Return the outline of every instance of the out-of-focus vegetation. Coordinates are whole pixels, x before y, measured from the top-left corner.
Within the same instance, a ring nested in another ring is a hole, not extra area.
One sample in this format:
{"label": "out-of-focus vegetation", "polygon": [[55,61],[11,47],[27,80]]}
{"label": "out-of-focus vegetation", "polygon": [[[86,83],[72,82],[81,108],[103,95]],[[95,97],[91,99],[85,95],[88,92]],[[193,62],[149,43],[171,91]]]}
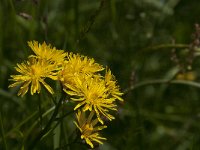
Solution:
{"label": "out-of-focus vegetation", "polygon": [[[80,53],[94,58],[98,62],[110,67],[114,75],[115,75],[124,94],[124,103],[119,103],[119,111],[116,115],[116,119],[110,123],[108,128],[104,130],[103,134],[108,140],[98,148],[105,150],[113,150],[117,149],[130,150],[171,150],[200,150],[200,80],[199,76],[200,72],[199,45],[200,33],[198,25],[200,21],[200,1],[194,0],[83,0],[0,0],[0,94],[1,98],[0,103],[0,149],[15,150],[26,148],[26,144],[33,140],[43,125],[39,124],[36,120],[41,117],[38,113],[38,97],[27,95],[23,98],[15,96],[18,88],[8,89],[10,75],[15,73],[14,66],[18,63],[24,61],[30,53],[30,49],[27,45],[27,41],[34,40],[41,42],[45,41],[58,48]],[[35,149],[52,149],[61,147],[67,143],[70,135],[75,127],[73,123],[74,116],[72,115],[65,118],[57,128],[42,139],[37,145]],[[48,100],[48,96],[44,95],[42,104],[43,122],[48,120],[52,111],[52,102]],[[74,144],[63,149],[88,149],[84,145]],[[68,106],[64,106],[63,111],[67,111]]]}

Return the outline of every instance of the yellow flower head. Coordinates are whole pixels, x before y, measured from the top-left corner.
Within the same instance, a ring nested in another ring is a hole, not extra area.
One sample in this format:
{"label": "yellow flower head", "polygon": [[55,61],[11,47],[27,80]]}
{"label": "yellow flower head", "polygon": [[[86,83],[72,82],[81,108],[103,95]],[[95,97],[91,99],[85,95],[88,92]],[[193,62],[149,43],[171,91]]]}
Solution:
{"label": "yellow flower head", "polygon": [[86,115],[85,112],[81,112],[80,109],[76,115],[77,119],[77,122],[74,122],[78,129],[80,130],[81,134],[81,139],[84,139],[87,144],[91,146],[91,148],[94,148],[94,142],[96,143],[103,144],[102,141],[102,140],[106,140],[106,138],[101,137],[98,132],[99,131],[107,127],[108,126],[96,126],[98,122],[98,119],[94,119],[94,120],[92,119],[94,115],[94,111],[91,111],[88,117],[86,119]]}
{"label": "yellow flower head", "polygon": [[88,58],[88,57],[77,54],[70,53],[68,56],[68,68],[69,66],[71,70],[72,68],[72,72],[75,73],[77,72],[86,74],[97,73],[95,72],[102,71],[104,68],[102,66],[97,63],[96,64],[93,58]]}
{"label": "yellow flower head", "polygon": [[95,63],[94,59],[91,59],[87,57],[76,54],[70,53],[67,58],[69,58],[64,62],[63,67],[64,68],[60,71],[59,76],[59,80],[63,83],[64,87],[66,83],[67,84],[74,85],[74,77],[78,77],[76,76],[82,77],[86,75],[91,76],[98,72],[103,70],[104,68],[100,65],[97,63]]}
{"label": "yellow flower head", "polygon": [[50,43],[48,46],[44,41],[43,44],[40,44],[36,41],[30,42],[32,41],[28,42],[28,44],[29,46],[38,58],[41,59],[55,63],[61,64],[64,60],[64,59],[67,55],[67,53],[66,53],[62,50],[58,50],[54,47],[51,47]]}
{"label": "yellow flower head", "polygon": [[115,98],[110,96],[107,91],[107,89],[105,85],[105,81],[99,77],[97,76],[98,77],[87,78],[84,80],[80,80],[78,77],[74,78],[74,81],[76,85],[76,87],[70,85],[66,85],[69,90],[66,90],[66,94],[67,93],[72,96],[74,96],[74,98],[70,98],[74,101],[78,101],[79,102],[74,109],[76,110],[77,109],[82,106],[83,106],[83,111],[90,110],[90,111],[94,110],[100,122],[103,124],[101,117],[102,114],[104,116],[111,121],[115,117],[109,114],[109,110],[117,110],[116,107],[118,105],[114,104],[115,100]]}
{"label": "yellow flower head", "polygon": [[40,83],[42,83],[47,90],[52,94],[53,94],[53,90],[52,89],[44,80],[46,77],[50,78],[54,80],[56,79],[54,71],[56,70],[56,66],[48,63],[49,62],[43,61],[34,57],[29,57],[29,60],[20,64],[17,64],[17,67],[15,67],[16,71],[20,73],[20,75],[11,75],[11,81],[12,81],[16,82],[8,86],[10,87],[14,87],[20,85],[22,85],[19,90],[18,95],[24,96],[27,92],[29,88],[30,83],[31,85],[31,92],[32,96],[35,92],[39,93],[41,89]]}
{"label": "yellow flower head", "polygon": [[105,82],[108,93],[115,98],[121,101],[122,101],[124,100],[120,97],[124,94],[121,92],[120,93],[119,87],[119,85],[118,87],[114,76],[114,74],[113,76],[110,70],[111,69],[107,69],[106,71],[105,78]]}
{"label": "yellow flower head", "polygon": [[176,79],[179,80],[184,80],[193,81],[197,78],[197,74],[193,71],[189,71],[187,72],[181,73],[181,72],[176,75]]}

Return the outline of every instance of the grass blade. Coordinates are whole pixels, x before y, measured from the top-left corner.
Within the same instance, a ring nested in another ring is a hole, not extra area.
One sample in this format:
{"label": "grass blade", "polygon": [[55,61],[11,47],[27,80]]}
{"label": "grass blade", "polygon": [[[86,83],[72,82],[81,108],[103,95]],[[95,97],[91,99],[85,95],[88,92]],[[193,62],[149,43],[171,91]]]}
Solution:
{"label": "grass blade", "polygon": [[3,145],[5,150],[9,150],[7,148],[7,144],[6,139],[4,134],[4,130],[3,125],[2,116],[0,112],[0,124],[1,136],[3,140]]}

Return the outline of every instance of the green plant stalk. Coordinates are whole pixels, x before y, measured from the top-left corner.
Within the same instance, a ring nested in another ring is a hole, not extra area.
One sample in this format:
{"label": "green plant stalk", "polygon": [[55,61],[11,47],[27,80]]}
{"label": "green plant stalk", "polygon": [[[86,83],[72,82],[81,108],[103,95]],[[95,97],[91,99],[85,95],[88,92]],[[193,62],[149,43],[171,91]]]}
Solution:
{"label": "green plant stalk", "polygon": [[[30,116],[29,116],[21,122],[16,126],[9,131],[5,134],[5,137],[9,136],[9,134],[16,130],[20,129],[19,128],[30,120],[38,114],[38,111],[33,112]],[[55,108],[55,106],[52,107],[42,114],[42,118],[43,118],[53,111]],[[40,122],[40,118],[36,120],[32,125],[27,133],[30,133],[35,126]]]}
{"label": "green plant stalk", "polygon": [[79,0],[74,0],[74,17],[75,15],[74,21],[75,29],[75,33],[76,39],[78,37],[79,23]]}
{"label": "green plant stalk", "polygon": [[161,45],[157,45],[145,48],[140,51],[142,52],[152,50],[156,50],[170,48],[189,48],[190,45],[188,44],[159,44]]}
{"label": "green plant stalk", "polygon": [[42,97],[41,92],[38,96],[38,107],[39,111],[40,125],[42,130],[43,121],[42,114],[41,104],[42,102],[42,99],[41,101]]}
{"label": "green plant stalk", "polygon": [[11,8],[11,9],[15,14],[15,10],[14,5],[12,0],[9,0],[9,4]]}
{"label": "green plant stalk", "polygon": [[160,80],[155,80],[145,81],[138,83],[131,87],[125,90],[124,91],[125,95],[126,94],[131,91],[135,90],[144,86],[152,85],[157,84],[180,84],[184,85],[191,86],[198,88],[200,88],[200,83],[194,82],[195,81],[180,80],[175,80],[167,79],[169,80],[165,79],[158,79]]}
{"label": "green plant stalk", "polygon": [[139,129],[139,133],[137,135],[137,141],[139,145],[139,149],[142,150],[144,150],[144,145],[143,147],[144,143],[144,138],[143,123],[143,116],[141,115],[139,103],[137,96],[137,92],[134,92],[133,95],[135,100],[135,104],[134,108],[135,106],[136,116],[137,128]]}
{"label": "green plant stalk", "polygon": [[[65,121],[66,120],[62,119],[61,124],[61,129],[62,133],[61,131],[62,134],[61,135],[64,141],[64,145],[69,143],[68,134],[66,130],[66,126]],[[68,146],[66,150],[69,150],[69,148]],[[60,144],[60,146],[61,146],[61,145]]]}
{"label": "green plant stalk", "polygon": [[[32,125],[27,132],[24,139],[25,139],[24,141],[26,141],[27,136],[28,137],[29,136],[33,129],[39,122],[39,120],[40,122],[39,117]],[[43,118],[53,111],[54,109],[55,111],[55,106],[54,106],[49,109],[44,113],[43,112],[42,118]]]}
{"label": "green plant stalk", "polygon": [[3,125],[2,116],[0,112],[0,124],[1,136],[2,136],[4,149],[7,150],[8,149],[7,146],[6,139],[5,138]]}
{"label": "green plant stalk", "polygon": [[53,126],[55,127],[52,127],[52,131],[61,123],[64,118],[74,112],[74,111],[75,110],[71,111],[58,118],[54,118],[56,119],[54,120],[58,122]]}
{"label": "green plant stalk", "polygon": [[79,37],[78,42],[83,39],[84,39],[86,35],[91,29],[96,20],[96,19],[102,10],[106,1],[107,0],[101,0],[100,3],[99,7],[90,17],[90,18],[86,24],[83,28],[83,30],[80,34]]}
{"label": "green plant stalk", "polygon": [[[83,144],[79,142],[78,141],[79,137],[77,135],[74,140],[70,143],[64,145],[54,150],[61,150],[67,147],[67,148],[71,149],[69,147],[73,144],[80,144],[78,143]],[[74,132],[73,131],[73,133],[74,133]]]}
{"label": "green plant stalk", "polygon": [[58,122],[50,129],[50,130],[46,135],[45,133],[45,137],[49,135],[48,134],[52,132],[52,130],[53,132],[55,128],[56,130],[56,127],[62,123],[63,118],[69,115],[75,111],[71,111],[67,113],[66,114],[59,118],[58,118],[54,120]]}
{"label": "green plant stalk", "polygon": [[32,150],[36,145],[42,138],[49,130],[49,129],[54,121],[58,113],[60,107],[62,103],[63,97],[61,97],[57,105],[56,106],[54,111],[50,119],[44,129],[42,130],[41,131],[36,137],[30,145],[29,144],[27,149],[29,150]]}
{"label": "green plant stalk", "polygon": [[116,24],[116,3],[115,5],[116,1],[114,0],[112,0],[110,1],[111,5],[110,3],[111,7],[111,11],[113,23]]}
{"label": "green plant stalk", "polygon": [[19,128],[26,123],[31,119],[37,115],[38,111],[36,111],[33,113],[25,119],[15,127],[6,133],[5,137],[6,137],[11,133]]}
{"label": "green plant stalk", "polygon": [[23,107],[23,104],[20,103],[19,100],[20,102],[19,98],[18,98],[10,93],[2,89],[0,89],[0,95],[6,98],[10,99],[15,103],[20,106]]}
{"label": "green plant stalk", "polygon": [[[56,126],[54,130],[52,130],[53,132],[53,143],[54,149],[58,148],[60,146],[60,142],[61,136],[60,137],[61,133],[61,124],[59,123],[57,127]],[[59,114],[58,115],[59,117]]]}

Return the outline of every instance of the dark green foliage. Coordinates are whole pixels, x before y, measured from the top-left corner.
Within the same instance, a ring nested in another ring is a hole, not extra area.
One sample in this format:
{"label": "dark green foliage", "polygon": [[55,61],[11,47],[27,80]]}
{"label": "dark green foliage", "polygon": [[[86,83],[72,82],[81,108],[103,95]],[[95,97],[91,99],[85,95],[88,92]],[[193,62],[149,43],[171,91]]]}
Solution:
{"label": "dark green foliage", "polygon": [[[14,66],[19,63],[25,60],[30,53],[30,50],[27,45],[27,41],[36,40],[41,43],[45,41],[60,49],[76,52],[95,58],[96,61],[110,67],[118,82],[124,92],[124,103],[119,103],[119,112],[115,114],[116,118],[113,122],[108,122],[108,128],[104,130],[103,134],[108,140],[99,149],[107,150],[200,150],[200,87],[199,83],[200,65],[199,57],[195,57],[191,64],[192,69],[188,70],[187,63],[189,56],[189,51],[193,48],[188,48],[194,40],[191,34],[195,32],[195,24],[200,22],[200,1],[194,0],[83,0],[0,0],[0,116],[0,150],[14,150],[31,148],[35,143],[35,149],[55,149],[59,147],[64,147],[61,149],[89,149],[79,138],[76,142],[76,131],[73,122],[75,116],[71,113],[73,102],[61,107],[60,117],[68,112],[70,114],[56,125],[55,121],[51,127],[46,130],[53,129],[46,133],[45,137],[39,134],[42,128],[47,124],[51,117],[53,111],[51,111],[53,104],[59,100],[54,98],[55,102],[51,101],[48,94],[42,95],[40,112],[38,109],[38,97],[27,94],[24,98],[16,97],[17,88],[8,89],[10,74],[14,74]],[[176,82],[176,74],[180,71],[191,72],[195,73],[195,81]],[[186,64],[183,68],[174,56]],[[60,89],[55,85],[53,85],[54,89]],[[170,60],[173,56],[174,60]],[[196,48],[199,48],[198,43]]]}

